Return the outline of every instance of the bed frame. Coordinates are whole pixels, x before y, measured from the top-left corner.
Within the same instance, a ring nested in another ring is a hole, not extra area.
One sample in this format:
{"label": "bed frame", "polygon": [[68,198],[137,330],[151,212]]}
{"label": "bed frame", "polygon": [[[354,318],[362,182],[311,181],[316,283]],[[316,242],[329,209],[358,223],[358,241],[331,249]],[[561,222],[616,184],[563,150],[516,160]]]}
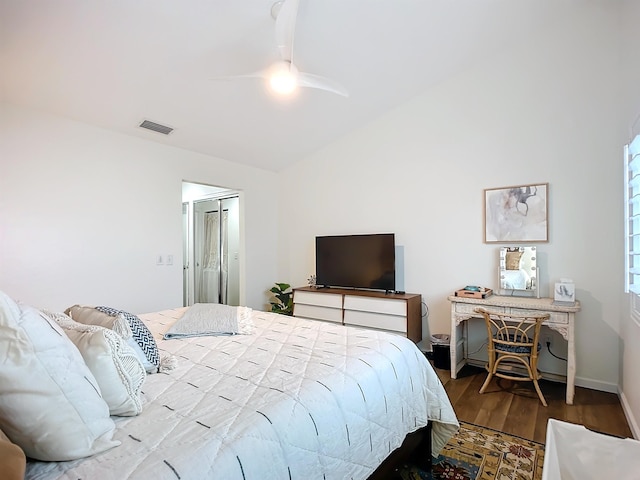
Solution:
{"label": "bed frame", "polygon": [[388,480],[395,477],[398,467],[406,463],[411,463],[426,471],[431,471],[432,459],[431,436],[432,424],[430,421],[427,426],[407,435],[402,445],[391,453],[367,480]]}

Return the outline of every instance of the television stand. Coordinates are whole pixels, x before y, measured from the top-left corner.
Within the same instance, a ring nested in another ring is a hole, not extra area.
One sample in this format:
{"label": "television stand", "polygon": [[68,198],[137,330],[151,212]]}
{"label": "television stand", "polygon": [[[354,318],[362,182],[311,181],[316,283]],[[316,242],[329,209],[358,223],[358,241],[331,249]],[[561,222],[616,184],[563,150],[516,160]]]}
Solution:
{"label": "television stand", "polygon": [[422,341],[422,300],[420,294],[396,293],[392,291],[377,291],[346,289],[327,287],[301,287],[293,289],[294,316],[303,318],[333,322],[345,325],[357,326],[388,331],[404,335],[416,343]]}

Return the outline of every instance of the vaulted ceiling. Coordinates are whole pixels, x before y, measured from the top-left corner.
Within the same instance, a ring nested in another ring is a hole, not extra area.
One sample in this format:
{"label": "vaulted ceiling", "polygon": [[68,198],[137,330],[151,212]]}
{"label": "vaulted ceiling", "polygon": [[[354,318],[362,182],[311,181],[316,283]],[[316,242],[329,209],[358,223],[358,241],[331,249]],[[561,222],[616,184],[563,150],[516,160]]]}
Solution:
{"label": "vaulted ceiling", "polygon": [[[97,126],[276,172],[331,142],[503,48],[511,48],[548,28],[570,20],[575,10],[595,0],[300,0],[293,53],[298,68],[339,81],[350,93],[347,98],[320,90],[304,88],[294,98],[284,99],[269,95],[260,80],[249,78],[222,80],[215,77],[255,72],[278,58],[271,8],[275,0],[0,0],[0,98],[4,101],[57,114]],[[137,127],[145,119],[175,128],[168,137]]]}

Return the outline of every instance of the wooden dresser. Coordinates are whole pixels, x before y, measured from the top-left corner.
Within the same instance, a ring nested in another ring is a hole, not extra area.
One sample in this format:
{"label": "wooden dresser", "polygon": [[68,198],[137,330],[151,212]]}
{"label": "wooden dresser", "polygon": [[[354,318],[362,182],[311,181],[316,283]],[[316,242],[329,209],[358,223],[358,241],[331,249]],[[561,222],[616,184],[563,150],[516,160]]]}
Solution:
{"label": "wooden dresser", "polygon": [[293,315],[302,318],[326,321],[387,331],[404,335],[416,343],[422,340],[422,323],[421,306],[422,300],[420,294],[400,294],[361,290],[330,288],[302,287],[295,288],[293,298],[294,306]]}

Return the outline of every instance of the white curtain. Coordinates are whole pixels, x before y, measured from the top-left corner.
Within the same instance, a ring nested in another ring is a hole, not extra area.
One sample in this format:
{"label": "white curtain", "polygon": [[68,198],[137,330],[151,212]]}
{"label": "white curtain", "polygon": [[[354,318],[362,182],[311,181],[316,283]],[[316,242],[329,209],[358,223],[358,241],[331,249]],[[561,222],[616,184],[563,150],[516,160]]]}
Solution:
{"label": "white curtain", "polygon": [[220,231],[220,237],[222,240],[222,249],[218,251],[222,254],[221,276],[221,294],[220,303],[227,304],[229,264],[228,251],[228,218],[229,214],[228,210],[223,210],[221,230]]}
{"label": "white curtain", "polygon": [[220,258],[219,251],[219,212],[214,212],[206,212],[204,215],[204,238],[200,245],[202,246],[201,259],[202,259],[199,279],[200,283],[198,303],[218,303],[218,291]]}
{"label": "white curtain", "polygon": [[[201,245],[201,259],[200,274],[197,278],[199,295],[195,302],[204,303],[227,303],[228,268],[228,211],[223,211],[221,226],[219,212],[213,211],[204,213],[204,221],[203,238],[197,240],[196,245]],[[221,295],[219,299],[219,288]],[[219,243],[222,238],[222,245]]]}

